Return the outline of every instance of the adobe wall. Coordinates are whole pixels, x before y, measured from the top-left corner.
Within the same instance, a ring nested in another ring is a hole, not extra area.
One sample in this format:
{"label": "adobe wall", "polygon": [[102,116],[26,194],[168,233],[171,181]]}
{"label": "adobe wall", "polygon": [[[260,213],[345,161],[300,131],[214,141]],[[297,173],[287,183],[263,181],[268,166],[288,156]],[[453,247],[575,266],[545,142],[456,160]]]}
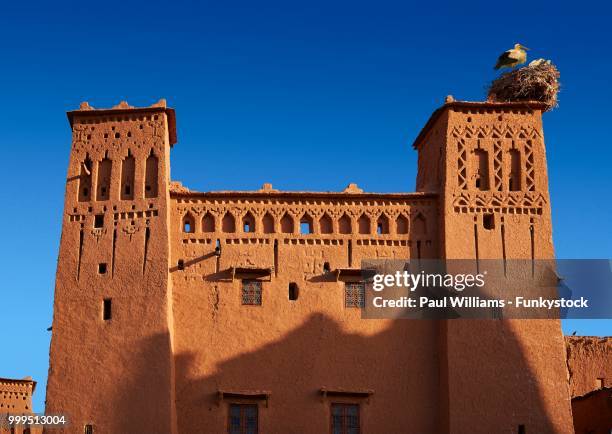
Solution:
{"label": "adobe wall", "polygon": [[[359,402],[363,432],[387,432],[468,433],[515,432],[523,425],[527,432],[572,433],[572,425],[564,342],[558,321],[428,321],[361,320],[360,309],[344,306],[344,273],[359,268],[362,258],[461,258],[475,261],[490,258],[535,260],[554,257],[540,107],[530,104],[450,103],[436,111],[417,140],[419,167],[416,193],[382,194],[365,193],[353,185],[338,193],[279,192],[267,185],[255,192],[193,192],[170,181],[170,146],[175,143],[174,112],[161,103],[140,110],[121,104],[110,110],[95,110],[86,105],[69,115],[73,131],[55,296],[47,401],[48,412],[68,413],[73,424],[66,432],[80,432],[85,424],[92,424],[96,432],[224,432],[227,428],[229,402],[258,401],[260,432],[322,433],[330,428],[330,402]],[[242,305],[240,281],[256,274],[262,283],[262,305]],[[297,300],[289,300],[289,284],[297,284]],[[112,300],[112,317],[105,318],[106,300]]]}
{"label": "adobe wall", "polygon": [[[65,414],[70,422],[65,432],[83,432],[84,425],[92,425],[95,432],[145,432],[166,434],[174,432],[173,363],[171,343],[168,258],[169,248],[168,223],[168,201],[169,157],[173,116],[163,101],[149,108],[135,109],[123,103],[109,110],[95,110],[86,104],[68,115],[73,131],[65,194],[62,232],[56,280],[46,409],[48,413]],[[109,318],[105,318],[106,300],[110,300]]]}
{"label": "adobe wall", "polygon": [[612,429],[612,387],[608,387],[595,390],[572,400],[572,408],[574,420],[574,425],[576,434],[609,434]]}
{"label": "adobe wall", "polygon": [[565,340],[567,348],[567,363],[568,367],[571,393],[572,398],[580,396],[603,387],[612,387],[612,337],[566,336]]}
{"label": "adobe wall", "polygon": [[[416,432],[435,432],[437,408],[436,322],[421,321],[361,320],[360,309],[344,307],[344,281],[336,281],[335,270],[341,268],[359,268],[361,259],[417,257],[417,241],[423,257],[431,255],[437,250],[435,228],[437,216],[437,197],[416,194],[376,195],[357,193],[287,193],[261,190],[249,193],[172,193],[172,277],[173,283],[179,432],[223,432],[227,424],[228,402],[217,402],[218,390],[272,391],[269,406],[260,405],[260,432],[281,433],[289,432],[320,433],[329,431],[331,399],[320,396],[321,388],[374,391],[370,399],[360,399],[363,432],[403,432],[408,426]],[[270,281],[264,281],[262,306],[241,306],[241,278],[232,281],[228,269],[235,266],[274,268]],[[306,215],[313,221],[313,234],[299,234],[299,223]],[[289,282],[297,283],[300,295],[295,302],[288,299]],[[222,222],[229,212],[235,222],[235,229],[224,233]],[[242,222],[249,216],[256,218],[254,232],[245,233]],[[376,233],[376,224],[382,218],[390,223],[381,235]],[[186,217],[195,222],[194,233],[183,232]],[[218,240],[221,247],[221,256],[213,255]],[[184,271],[177,268],[178,260],[183,260]],[[364,218],[371,222],[368,228],[363,223]]]}
{"label": "adobe wall", "polygon": [[[482,260],[498,259],[497,268],[508,267],[508,276],[512,275],[512,260],[523,259],[527,262],[554,257],[552,238],[545,149],[543,138],[540,106],[527,104],[464,103],[451,101],[434,113],[414,145],[419,151],[419,161],[427,161],[428,170],[419,169],[417,184],[421,190],[438,190],[441,196],[440,257],[448,259],[472,259],[472,272],[477,273]],[[527,432],[552,433],[573,433],[563,340],[560,324],[557,320],[465,320],[443,322],[439,345],[444,354],[441,366],[442,431],[452,433],[517,432],[522,425]],[[437,173],[440,180],[429,179]]]}
{"label": "adobe wall", "polygon": [[[0,415],[5,416],[10,414],[21,415],[28,415],[32,414],[32,397],[37,383],[28,377],[25,379],[12,379],[0,378]],[[12,429],[0,427],[0,434],[22,434],[26,425],[18,425]],[[38,434],[42,432],[42,429],[38,427],[30,427],[30,434]]]}

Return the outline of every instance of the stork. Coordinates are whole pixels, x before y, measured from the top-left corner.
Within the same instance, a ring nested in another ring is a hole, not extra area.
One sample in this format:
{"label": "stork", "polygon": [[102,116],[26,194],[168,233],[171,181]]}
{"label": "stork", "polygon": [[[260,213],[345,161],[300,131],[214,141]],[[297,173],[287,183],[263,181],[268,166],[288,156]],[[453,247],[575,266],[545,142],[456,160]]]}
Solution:
{"label": "stork", "polygon": [[529,50],[529,48],[525,47],[518,43],[514,45],[514,48],[506,51],[500,55],[494,68],[496,70],[506,67],[508,68],[512,68],[518,65],[525,63],[527,59],[527,55],[526,50]]}

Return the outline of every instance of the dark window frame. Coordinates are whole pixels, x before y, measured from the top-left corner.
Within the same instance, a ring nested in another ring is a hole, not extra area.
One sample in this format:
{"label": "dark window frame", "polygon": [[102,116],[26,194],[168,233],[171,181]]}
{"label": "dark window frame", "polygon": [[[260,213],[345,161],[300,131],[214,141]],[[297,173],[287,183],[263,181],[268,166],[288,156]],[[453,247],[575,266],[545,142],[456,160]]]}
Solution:
{"label": "dark window frame", "polygon": [[[246,402],[229,402],[228,408],[227,425],[227,430],[228,434],[259,434],[259,405],[256,403]],[[255,430],[248,431],[246,410],[255,408]],[[240,412],[238,430],[233,430],[232,419],[232,408],[235,408],[238,407]]]}
{"label": "dark window frame", "polygon": [[262,306],[263,302],[263,285],[261,280],[251,279],[243,279],[241,282],[241,290],[240,294],[241,298],[241,304],[244,306]]}
{"label": "dark window frame", "polygon": [[[360,434],[362,432],[361,427],[361,404],[354,402],[330,402],[330,433],[334,434],[338,433],[342,434],[355,433],[354,428],[357,428],[356,434]],[[347,411],[350,407],[356,409],[356,427],[349,425],[349,421]],[[340,426],[337,427],[334,412],[335,408],[341,408],[341,417]]]}
{"label": "dark window frame", "polygon": [[[345,282],[344,289],[344,304],[345,308],[365,308],[365,282],[361,281],[359,282]],[[357,295],[354,293],[358,291]]]}

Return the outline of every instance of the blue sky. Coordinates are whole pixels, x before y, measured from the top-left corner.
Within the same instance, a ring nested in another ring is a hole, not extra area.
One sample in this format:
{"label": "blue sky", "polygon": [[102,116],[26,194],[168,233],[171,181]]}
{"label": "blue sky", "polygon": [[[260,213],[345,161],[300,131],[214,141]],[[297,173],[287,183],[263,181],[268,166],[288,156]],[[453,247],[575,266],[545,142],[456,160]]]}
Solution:
{"label": "blue sky", "polygon": [[[559,258],[610,258],[612,250],[610,223],[611,152],[609,103],[612,99],[609,25],[612,9],[606,4],[565,10],[558,2],[488,2],[452,5],[399,2],[311,2],[104,2],[4,4],[0,13],[2,151],[0,228],[2,232],[0,330],[4,356],[0,358],[0,377],[33,376],[39,383],[34,408],[42,410],[47,370],[54,278],[60,232],[64,184],[71,135],[65,114],[85,100],[98,107],[109,107],[124,99],[133,105],[149,105],[164,96],[177,111],[179,143],[172,152],[172,177],[197,190],[257,189],[266,181],[283,190],[340,190],[353,181],[369,192],[413,191],[417,158],[410,145],[432,111],[450,94],[459,99],[482,100],[486,84],[495,77],[492,67],[499,53],[518,41],[531,48],[530,56],[551,58],[561,70],[560,108],[544,116],[554,223],[554,240]],[[612,335],[612,321],[582,321],[565,322],[566,333]]]}

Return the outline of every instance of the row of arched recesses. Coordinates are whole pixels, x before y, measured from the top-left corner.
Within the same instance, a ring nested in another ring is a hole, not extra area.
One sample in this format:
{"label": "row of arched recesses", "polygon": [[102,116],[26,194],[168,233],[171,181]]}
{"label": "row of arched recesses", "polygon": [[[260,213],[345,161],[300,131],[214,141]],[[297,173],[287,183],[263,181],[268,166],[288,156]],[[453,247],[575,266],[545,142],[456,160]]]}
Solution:
{"label": "row of arched recesses", "polygon": [[[238,226],[235,216],[227,211],[220,220],[218,230],[215,218],[209,211],[201,219],[201,232],[209,233],[218,231],[226,233],[236,233],[239,226],[242,233],[253,233],[257,231],[267,234],[279,232],[289,234],[297,233],[304,234],[331,234],[336,232],[340,234],[350,234],[354,233],[365,234],[375,233],[381,235],[391,233],[390,219],[383,213],[374,222],[365,214],[361,214],[354,223],[348,214],[343,214],[337,221],[335,228],[333,219],[325,212],[319,219],[315,230],[315,220],[307,212],[299,219],[294,219],[289,213],[285,213],[278,222],[278,229],[274,218],[269,212],[264,215],[259,223],[251,212],[247,212],[242,218],[241,225]],[[395,234],[408,234],[410,225],[408,217],[400,213],[394,221]],[[419,212],[412,221],[412,228],[414,233],[421,234],[427,234],[427,226],[425,217]],[[189,212],[182,218],[182,231],[186,233],[194,233],[196,229],[196,218]]]}
{"label": "row of arched recesses", "polygon": [[[80,166],[80,170],[78,190],[78,200],[81,202],[87,202],[92,200],[92,195],[98,201],[105,201],[110,199],[112,174],[114,167],[113,162],[108,156],[108,151],[102,160],[97,163],[96,192],[92,192],[93,185],[92,180],[94,173],[94,163],[87,154]],[[128,154],[120,163],[120,192],[119,196],[121,200],[133,200],[135,197],[135,186],[136,160],[128,149]],[[158,196],[158,181],[159,161],[152,149],[150,155],[146,158],[143,190],[145,198],[153,198]]]}

